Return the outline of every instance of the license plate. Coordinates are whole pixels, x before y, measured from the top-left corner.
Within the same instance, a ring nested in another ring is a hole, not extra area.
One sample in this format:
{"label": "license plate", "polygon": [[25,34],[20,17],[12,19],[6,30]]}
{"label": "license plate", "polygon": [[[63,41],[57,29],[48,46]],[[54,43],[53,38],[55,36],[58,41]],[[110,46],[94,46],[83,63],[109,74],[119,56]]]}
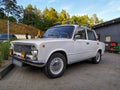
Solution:
{"label": "license plate", "polygon": [[22,62],[15,59],[13,60],[13,64],[18,65],[16,66],[22,67]]}

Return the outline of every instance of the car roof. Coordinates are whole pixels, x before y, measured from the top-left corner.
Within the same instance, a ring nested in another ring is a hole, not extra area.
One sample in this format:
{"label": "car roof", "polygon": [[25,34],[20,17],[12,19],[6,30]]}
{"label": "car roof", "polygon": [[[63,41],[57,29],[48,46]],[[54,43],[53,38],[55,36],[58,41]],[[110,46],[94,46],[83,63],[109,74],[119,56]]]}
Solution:
{"label": "car roof", "polygon": [[56,27],[65,26],[71,26],[78,27],[80,25],[72,24],[65,24],[63,25],[57,25],[52,27]]}

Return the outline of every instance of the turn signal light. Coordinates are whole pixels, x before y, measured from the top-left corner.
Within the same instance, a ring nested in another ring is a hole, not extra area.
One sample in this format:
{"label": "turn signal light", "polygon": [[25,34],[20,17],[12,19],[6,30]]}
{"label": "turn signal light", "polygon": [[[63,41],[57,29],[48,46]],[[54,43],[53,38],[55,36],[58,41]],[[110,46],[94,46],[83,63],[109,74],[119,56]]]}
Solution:
{"label": "turn signal light", "polygon": [[26,55],[24,51],[21,53],[21,57],[24,58],[25,58]]}
{"label": "turn signal light", "polygon": [[11,49],[10,48],[9,53],[10,56],[13,55],[13,50]]}

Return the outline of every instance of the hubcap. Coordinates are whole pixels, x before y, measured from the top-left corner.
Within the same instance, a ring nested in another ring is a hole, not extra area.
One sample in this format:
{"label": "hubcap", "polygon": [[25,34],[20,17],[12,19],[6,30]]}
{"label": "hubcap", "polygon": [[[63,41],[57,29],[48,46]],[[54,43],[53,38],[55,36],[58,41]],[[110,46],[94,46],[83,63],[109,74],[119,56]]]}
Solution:
{"label": "hubcap", "polygon": [[57,57],[53,59],[50,64],[50,71],[54,74],[59,74],[62,70],[64,65],[63,64],[63,60],[61,58]]}
{"label": "hubcap", "polygon": [[100,53],[97,53],[96,57],[96,61],[99,62],[100,60]]}

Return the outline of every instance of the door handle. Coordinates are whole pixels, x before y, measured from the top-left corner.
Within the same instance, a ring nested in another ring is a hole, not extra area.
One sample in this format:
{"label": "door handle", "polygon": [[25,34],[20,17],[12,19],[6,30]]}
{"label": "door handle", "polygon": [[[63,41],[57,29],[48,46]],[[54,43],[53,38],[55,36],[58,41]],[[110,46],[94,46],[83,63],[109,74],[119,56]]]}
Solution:
{"label": "door handle", "polygon": [[88,45],[89,45],[89,42],[85,43]]}
{"label": "door handle", "polygon": [[99,45],[99,43],[96,44]]}

